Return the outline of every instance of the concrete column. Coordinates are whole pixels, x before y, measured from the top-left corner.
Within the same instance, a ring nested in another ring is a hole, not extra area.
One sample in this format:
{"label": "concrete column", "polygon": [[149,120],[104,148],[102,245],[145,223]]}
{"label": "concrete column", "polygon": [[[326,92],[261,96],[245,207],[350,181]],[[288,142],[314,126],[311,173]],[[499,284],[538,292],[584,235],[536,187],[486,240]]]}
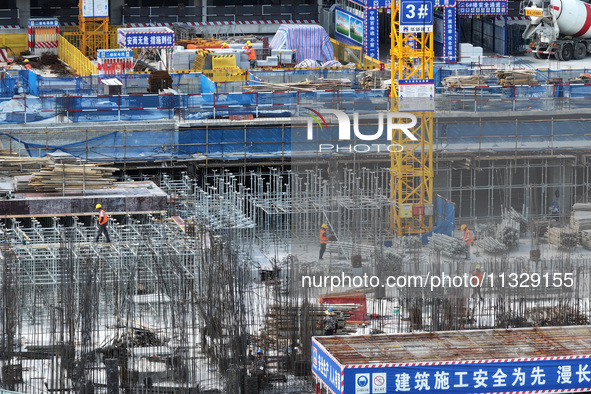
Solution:
{"label": "concrete column", "polygon": [[29,20],[31,16],[30,8],[30,0],[20,0],[16,2],[17,8],[19,11],[19,23],[20,27],[27,28],[28,26],[28,20]]}
{"label": "concrete column", "polygon": [[125,2],[124,0],[110,0],[109,5],[110,24],[119,25],[123,24],[123,15],[122,8]]}
{"label": "concrete column", "polygon": [[207,22],[207,10],[208,0],[195,0],[196,2],[196,6],[200,4],[202,8],[202,22]]}

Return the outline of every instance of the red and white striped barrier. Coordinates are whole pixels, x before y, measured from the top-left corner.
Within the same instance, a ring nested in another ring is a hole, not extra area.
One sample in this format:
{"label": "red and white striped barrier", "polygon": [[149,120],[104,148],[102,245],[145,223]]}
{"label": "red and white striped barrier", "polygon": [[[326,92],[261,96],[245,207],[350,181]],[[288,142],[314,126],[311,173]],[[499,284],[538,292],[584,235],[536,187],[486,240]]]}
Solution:
{"label": "red and white striped barrier", "polygon": [[472,364],[504,363],[513,362],[535,361],[548,360],[582,359],[591,358],[589,355],[575,355],[571,356],[544,357],[526,358],[500,359],[478,360],[443,361],[431,362],[399,363],[369,364],[358,364],[344,365],[344,368],[349,368],[353,369],[360,368],[378,368],[414,366],[445,365]]}
{"label": "red and white striped barrier", "polygon": [[496,16],[496,19],[499,20],[528,20],[531,18],[524,16]]}
{"label": "red and white striped barrier", "polygon": [[205,22],[174,22],[152,23],[127,23],[126,25],[129,27],[154,27],[182,25],[199,26],[213,26],[236,25],[252,25],[275,24],[316,24],[320,23],[316,20],[260,20],[256,21],[227,21]]}
{"label": "red and white striped barrier", "polygon": [[57,54],[59,29],[59,24],[57,18],[37,19],[29,19],[28,28],[28,47],[31,54],[38,55],[45,52],[49,52]]}
{"label": "red and white striped barrier", "polygon": [[0,48],[0,62],[8,62],[12,61],[12,59],[8,57],[8,53],[6,48]]}
{"label": "red and white striped barrier", "polygon": [[0,29],[20,29],[20,26],[18,25],[0,25]]}

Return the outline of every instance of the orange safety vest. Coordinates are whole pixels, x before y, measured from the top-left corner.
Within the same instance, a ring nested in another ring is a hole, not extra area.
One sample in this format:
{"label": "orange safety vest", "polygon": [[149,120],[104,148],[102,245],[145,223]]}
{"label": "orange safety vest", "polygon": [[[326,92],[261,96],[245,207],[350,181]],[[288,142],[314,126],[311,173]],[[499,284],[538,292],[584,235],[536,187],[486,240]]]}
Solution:
{"label": "orange safety vest", "polygon": [[256,60],[256,54],[253,48],[251,47],[249,48],[246,44],[243,48],[247,51],[248,56],[248,60]]}
{"label": "orange safety vest", "polygon": [[107,223],[108,221],[108,217],[104,209],[101,209],[99,212],[99,222],[98,220],[99,225],[102,225]]}
{"label": "orange safety vest", "polygon": [[482,271],[478,270],[477,270],[473,272],[473,276],[475,276],[478,280],[477,286],[480,286],[481,283],[483,278],[483,275]]}
{"label": "orange safety vest", "polygon": [[465,241],[466,245],[470,245],[473,241],[473,238],[472,233],[469,229],[465,229],[463,233],[463,240]]}
{"label": "orange safety vest", "polygon": [[322,228],[321,227],[320,234],[320,243],[323,244],[327,244],[329,240],[328,238],[326,229]]}

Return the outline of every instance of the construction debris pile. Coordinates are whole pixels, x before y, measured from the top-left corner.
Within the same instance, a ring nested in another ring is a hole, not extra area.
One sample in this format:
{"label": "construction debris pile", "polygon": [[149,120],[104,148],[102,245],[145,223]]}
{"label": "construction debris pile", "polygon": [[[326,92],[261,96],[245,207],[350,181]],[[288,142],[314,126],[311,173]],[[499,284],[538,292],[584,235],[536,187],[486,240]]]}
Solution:
{"label": "construction debris pile", "polygon": [[391,74],[389,70],[383,70],[376,69],[365,71],[359,74],[357,78],[359,84],[365,89],[383,89],[386,82],[389,87],[391,84]]}

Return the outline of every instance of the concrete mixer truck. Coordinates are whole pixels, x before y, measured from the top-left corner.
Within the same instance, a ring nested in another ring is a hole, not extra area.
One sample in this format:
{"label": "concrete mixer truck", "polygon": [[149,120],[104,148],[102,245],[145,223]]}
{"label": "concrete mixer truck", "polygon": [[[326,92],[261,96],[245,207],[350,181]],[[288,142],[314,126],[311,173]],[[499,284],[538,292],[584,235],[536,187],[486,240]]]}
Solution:
{"label": "concrete mixer truck", "polygon": [[524,39],[532,38],[530,44],[531,51],[536,58],[546,58],[552,54],[557,60],[566,61],[573,59],[583,59],[591,49],[591,5],[579,0],[523,0],[520,9],[523,15],[530,17],[530,22],[523,34]]}

